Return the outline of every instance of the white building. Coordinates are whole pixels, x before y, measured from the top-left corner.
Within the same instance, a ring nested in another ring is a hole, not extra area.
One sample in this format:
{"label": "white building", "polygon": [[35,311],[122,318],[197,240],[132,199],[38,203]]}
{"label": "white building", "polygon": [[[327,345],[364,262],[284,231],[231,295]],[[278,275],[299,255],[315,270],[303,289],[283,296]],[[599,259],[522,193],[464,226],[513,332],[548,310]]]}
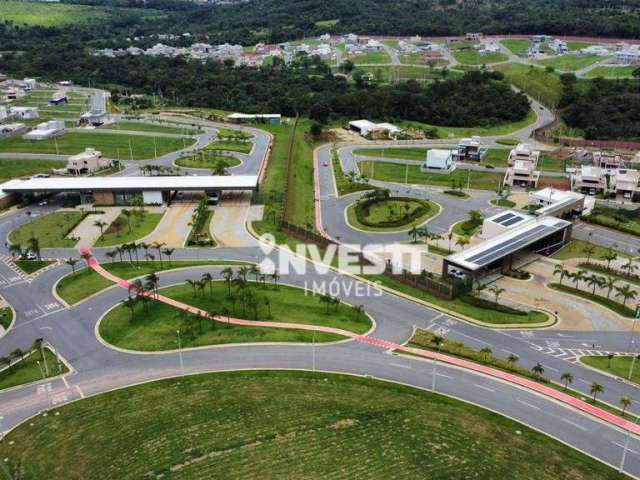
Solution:
{"label": "white building", "polygon": [[508,159],[508,165],[513,166],[517,160],[523,160],[533,162],[536,166],[539,160],[540,152],[533,149],[530,144],[520,143],[515,148],[511,150]]}
{"label": "white building", "polygon": [[624,167],[624,160],[622,156],[609,152],[594,152],[593,157],[593,165],[602,169],[606,175],[610,175],[615,173],[619,169]]}
{"label": "white building", "polygon": [[66,167],[67,172],[74,175],[83,175],[92,173],[107,168],[111,165],[111,162],[103,157],[101,152],[91,148],[86,148],[84,152],[69,157]]}
{"label": "white building", "polygon": [[37,82],[35,79],[31,78],[24,78],[24,80],[22,81],[20,86],[25,90],[32,90],[36,88],[37,86]]}
{"label": "white building", "polygon": [[345,35],[344,34],[343,40],[345,44],[358,44],[359,40],[359,39],[358,35],[350,33]]}
{"label": "white building", "polygon": [[512,210],[507,211],[503,211],[493,216],[487,218],[483,220],[482,229],[479,236],[484,239],[489,239],[495,237],[519,226],[524,222],[532,220],[534,217],[530,215]]}
{"label": "white building", "polygon": [[479,54],[484,56],[499,52],[500,51],[500,47],[495,43],[485,43],[480,46],[478,50]]}
{"label": "white building", "polygon": [[571,177],[571,183],[572,189],[586,194],[593,195],[604,192],[607,188],[607,182],[603,170],[599,167],[587,165],[582,165]]}
{"label": "white building", "polygon": [[0,105],[0,123],[8,118],[8,114],[7,110],[5,106]]}
{"label": "white building", "polygon": [[640,198],[640,171],[633,169],[619,169],[612,179],[612,189],[614,189],[617,195],[621,195],[626,199],[636,201]]}
{"label": "white building", "polygon": [[564,217],[568,215],[579,214],[583,211],[585,195],[579,193],[555,189],[550,187],[545,188],[534,192],[529,193],[529,204],[539,207],[534,214],[539,215],[552,215],[558,217]]}
{"label": "white building", "polygon": [[361,136],[374,139],[387,138],[395,138],[403,131],[398,127],[389,123],[381,123],[377,124],[367,120],[358,120],[349,122],[350,129],[360,134]]}
{"label": "white building", "polygon": [[456,151],[445,149],[431,149],[427,151],[427,155],[425,161],[421,167],[421,171],[426,172],[441,173],[446,174],[452,172],[455,168],[454,155]]}
{"label": "white building", "polygon": [[40,124],[34,129],[26,133],[23,137],[26,140],[43,140],[52,138],[63,134],[65,130],[65,122],[60,120],[52,120]]}
{"label": "white building", "polygon": [[23,120],[30,120],[39,118],[39,111],[37,107],[10,107],[10,115]]}
{"label": "white building", "polygon": [[616,59],[619,63],[628,64],[640,64],[640,49],[638,45],[634,45],[632,46],[626,46],[622,49],[616,52]]}
{"label": "white building", "polygon": [[319,41],[323,43],[329,43],[331,40],[331,36],[329,33],[325,33],[319,37]]}
{"label": "white building", "polygon": [[519,186],[525,188],[536,187],[540,176],[540,171],[536,170],[536,163],[528,160],[516,160],[514,164],[506,170],[503,184],[506,186]]}
{"label": "white building", "polygon": [[0,138],[9,137],[7,136],[19,134],[26,129],[25,124],[21,123],[7,123],[0,125]]}
{"label": "white building", "polygon": [[589,55],[606,56],[612,53],[606,48],[600,45],[590,45],[590,46],[583,48],[578,51],[578,54],[585,56]]}
{"label": "white building", "polygon": [[554,39],[549,45],[552,51],[553,50],[556,55],[563,55],[569,52],[569,49],[567,44],[564,40]]}

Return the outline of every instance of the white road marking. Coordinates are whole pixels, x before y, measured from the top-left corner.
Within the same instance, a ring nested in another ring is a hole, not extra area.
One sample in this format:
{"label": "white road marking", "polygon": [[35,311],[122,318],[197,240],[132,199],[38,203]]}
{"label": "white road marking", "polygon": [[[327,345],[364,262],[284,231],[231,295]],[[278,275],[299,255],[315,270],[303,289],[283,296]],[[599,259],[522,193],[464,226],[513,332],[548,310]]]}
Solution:
{"label": "white road marking", "polygon": [[561,418],[562,421],[579,429],[583,431],[587,431],[588,430],[587,428],[569,420],[565,418]]}
{"label": "white road marking", "polygon": [[81,398],[85,399],[85,396],[82,390],[79,385],[76,384],[75,387],[79,394]]}
{"label": "white road marking", "polygon": [[496,390],[490,388],[483,385],[477,384],[472,384],[476,387],[490,392],[495,393]]}
{"label": "white road marking", "polygon": [[517,399],[518,402],[530,408],[537,410],[541,410],[541,408],[537,406],[527,402],[523,400]]}
{"label": "white road marking", "polygon": [[[640,453],[636,451],[629,448],[627,448],[627,452],[631,453],[635,455],[640,455]],[[625,447],[625,445],[621,444],[620,443],[611,441],[611,443],[619,447],[624,449]]]}
{"label": "white road marking", "polygon": [[395,363],[390,363],[391,366],[394,366],[400,368],[412,369],[412,367],[408,365],[401,364]]}

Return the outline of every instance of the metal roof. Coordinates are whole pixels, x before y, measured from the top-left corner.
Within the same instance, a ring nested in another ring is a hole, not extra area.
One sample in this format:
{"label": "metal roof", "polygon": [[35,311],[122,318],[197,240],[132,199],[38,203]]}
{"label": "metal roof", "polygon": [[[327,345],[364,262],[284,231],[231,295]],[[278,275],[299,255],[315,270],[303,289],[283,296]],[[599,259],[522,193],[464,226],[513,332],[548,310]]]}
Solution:
{"label": "metal roof", "polygon": [[527,247],[532,244],[568,227],[570,222],[552,217],[543,217],[536,219],[528,220],[523,224],[493,238],[447,257],[447,261],[472,271],[477,270],[507,256]]}
{"label": "metal roof", "polygon": [[27,180],[12,180],[2,185],[2,191],[7,193],[20,192],[74,192],[97,191],[159,191],[180,190],[184,191],[221,190],[256,190],[258,186],[258,177],[254,175],[235,175],[233,176],[148,176],[126,177],[67,177],[35,178]]}

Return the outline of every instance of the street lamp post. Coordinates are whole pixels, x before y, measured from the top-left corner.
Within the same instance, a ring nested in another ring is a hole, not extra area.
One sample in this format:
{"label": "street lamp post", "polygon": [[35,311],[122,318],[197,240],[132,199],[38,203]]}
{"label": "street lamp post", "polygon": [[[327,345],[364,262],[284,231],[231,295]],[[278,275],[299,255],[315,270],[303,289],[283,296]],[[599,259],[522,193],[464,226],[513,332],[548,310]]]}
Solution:
{"label": "street lamp post", "polygon": [[432,374],[433,372],[432,379],[432,386],[431,388],[432,392],[435,392],[436,386],[437,365],[437,360],[435,357],[433,360],[433,365]]}
{"label": "street lamp post", "polygon": [[180,330],[177,330],[178,348],[181,374],[184,378],[184,366],[182,352],[181,338],[180,334]]}

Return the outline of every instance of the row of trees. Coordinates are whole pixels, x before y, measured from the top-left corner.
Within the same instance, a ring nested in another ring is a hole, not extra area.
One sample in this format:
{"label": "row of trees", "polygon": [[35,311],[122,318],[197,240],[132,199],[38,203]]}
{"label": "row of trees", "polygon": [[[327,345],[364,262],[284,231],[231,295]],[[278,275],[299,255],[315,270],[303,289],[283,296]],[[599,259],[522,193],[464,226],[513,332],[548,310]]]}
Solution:
{"label": "row of trees", "polygon": [[610,300],[613,290],[617,291],[615,297],[621,297],[625,306],[627,301],[635,299],[638,293],[627,284],[619,286],[617,284],[619,280],[611,276],[603,276],[596,273],[590,273],[584,269],[580,269],[574,272],[565,269],[563,265],[556,265],[554,271],[554,276],[559,276],[559,282],[560,286],[566,277],[573,283],[576,290],[580,290],[580,284],[582,283],[590,287],[592,295],[596,295],[596,288],[607,289],[607,294],[606,298]]}

